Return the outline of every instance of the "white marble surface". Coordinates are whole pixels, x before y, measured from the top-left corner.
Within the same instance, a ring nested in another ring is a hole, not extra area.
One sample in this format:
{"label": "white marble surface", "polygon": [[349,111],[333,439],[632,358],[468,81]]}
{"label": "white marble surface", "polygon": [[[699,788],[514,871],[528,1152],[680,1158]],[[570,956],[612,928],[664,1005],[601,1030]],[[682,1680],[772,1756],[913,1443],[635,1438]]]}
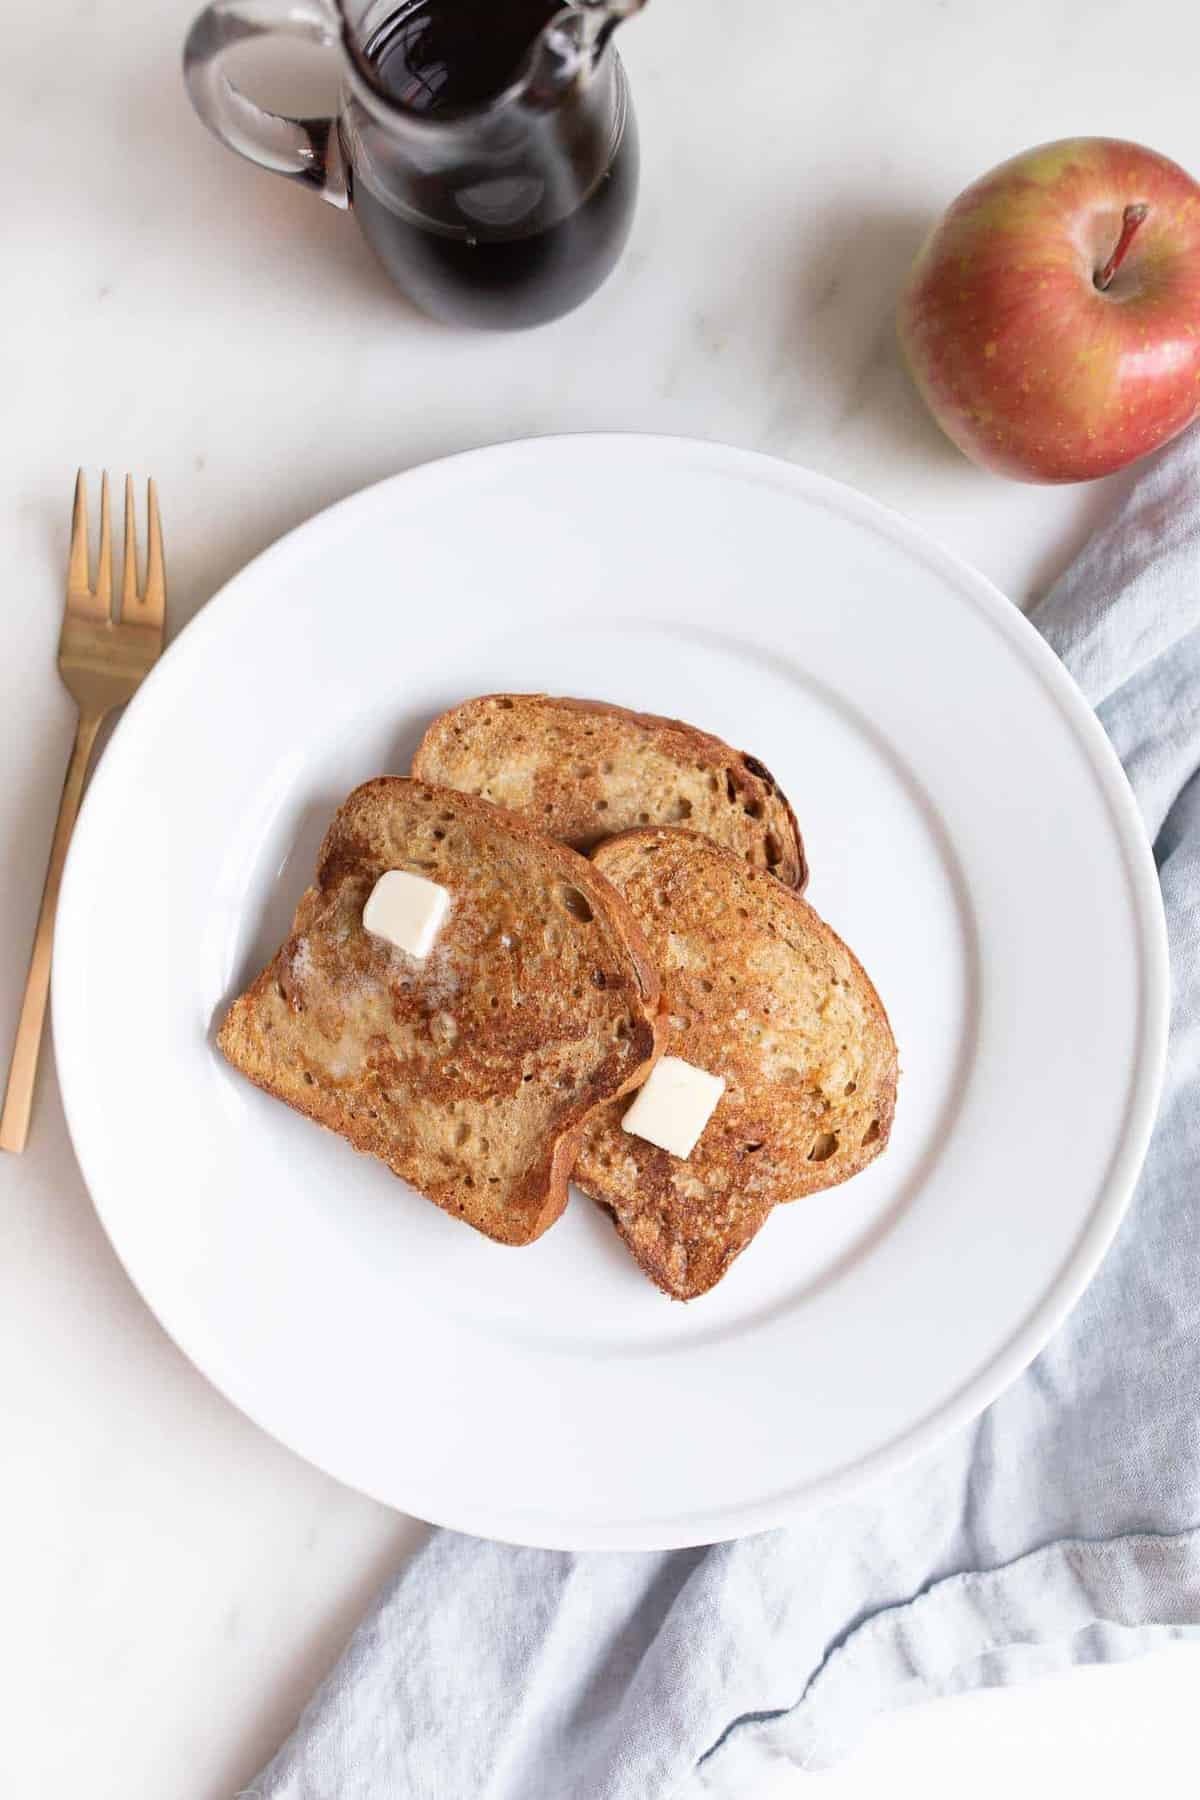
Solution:
{"label": "white marble surface", "polygon": [[[0,1041],[10,1040],[71,719],[53,672],[69,487],[76,464],[155,472],[162,486],[176,626],[255,551],[311,512],[364,483],[447,450],[526,433],[612,426],[699,434],[768,449],[851,480],[924,524],[1023,601],[1052,576],[1122,483],[1079,490],[1026,490],[978,474],[944,445],[912,395],[892,349],[892,298],[923,227],[961,185],[1002,156],[1044,138],[1093,129],[1136,137],[1200,168],[1195,102],[1200,13],[1185,0],[859,0],[838,7],[787,0],[656,0],[625,37],[643,128],[646,183],[635,238],[621,272],[589,308],[519,340],[459,336],[424,323],[394,299],[344,216],[227,156],[190,117],[176,67],[191,0],[63,0],[5,9],[0,103],[9,149],[0,268],[4,413],[0,529],[7,632],[0,677],[7,755],[0,795]],[[51,1064],[26,1158],[0,1166],[0,1415],[4,1423],[1,1791],[16,1796],[213,1800],[234,1794],[282,1735],[374,1588],[419,1536],[419,1528],[318,1476],[241,1419],[176,1353],[128,1286],[94,1219],[67,1142]],[[924,1795],[1051,1788],[1065,1769],[1097,1795],[1185,1764],[1200,1649],[1182,1649],[1135,1669],[1084,1672],[1026,1694],[968,1701],[884,1725],[857,1761],[820,1780],[830,1800],[847,1800],[920,1777]]]}

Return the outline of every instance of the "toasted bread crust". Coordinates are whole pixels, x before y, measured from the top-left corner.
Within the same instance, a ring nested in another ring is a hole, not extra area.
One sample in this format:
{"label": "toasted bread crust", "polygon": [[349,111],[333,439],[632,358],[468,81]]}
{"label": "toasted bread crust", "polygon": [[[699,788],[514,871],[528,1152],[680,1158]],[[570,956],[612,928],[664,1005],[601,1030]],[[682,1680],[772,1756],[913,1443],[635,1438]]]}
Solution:
{"label": "toasted bread crust", "polygon": [[[386,776],[358,788],[339,809],[322,845],[316,881],[301,900],[289,939],[226,1017],[218,1038],[226,1058],[255,1084],[382,1161],[442,1207],[501,1243],[531,1243],[562,1213],[582,1128],[595,1108],[639,1084],[656,1056],[662,1034],[656,966],[626,902],[586,859],[489,803],[417,781]],[[453,906],[428,959],[418,963],[362,929],[362,908],[380,873],[405,866],[449,889]]]}
{"label": "toasted bread crust", "polygon": [[809,873],[795,812],[761,761],[682,721],[637,712],[605,702],[540,695],[492,694],[470,700],[438,716],[428,728],[413,761],[413,775],[485,797],[528,816],[543,829],[584,852],[628,827],[677,823],[682,819],[758,867],[768,868],[786,886],[803,889]]}
{"label": "toasted bread crust", "polygon": [[671,1021],[666,1051],[726,1079],[727,1089],[690,1159],[677,1158],[622,1130],[623,1102],[606,1106],[587,1124],[575,1173],[576,1184],[611,1211],[618,1229],[640,1266],[668,1295],[689,1300],[715,1286],[776,1205],[837,1184],[861,1170],[887,1147],[896,1101],[897,1053],[881,1000],[854,955],[801,897],[697,834],[677,829],[637,829],[612,839],[594,852],[594,863],[623,893],[640,921],[661,969]]}

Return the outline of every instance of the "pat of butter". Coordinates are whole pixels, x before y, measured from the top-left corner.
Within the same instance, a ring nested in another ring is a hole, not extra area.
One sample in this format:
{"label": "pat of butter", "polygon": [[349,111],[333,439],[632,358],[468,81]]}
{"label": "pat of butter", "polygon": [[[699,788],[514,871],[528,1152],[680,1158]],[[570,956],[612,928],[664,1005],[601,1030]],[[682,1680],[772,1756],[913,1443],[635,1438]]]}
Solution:
{"label": "pat of butter", "polygon": [[380,876],[364,908],[363,923],[365,929],[418,959],[424,959],[431,949],[450,906],[450,895],[444,888],[422,876],[405,871],[391,870]]}
{"label": "pat of butter", "polygon": [[673,1056],[664,1056],[655,1066],[622,1120],[623,1130],[640,1137],[675,1156],[686,1160],[695,1148],[725,1089],[726,1081]]}

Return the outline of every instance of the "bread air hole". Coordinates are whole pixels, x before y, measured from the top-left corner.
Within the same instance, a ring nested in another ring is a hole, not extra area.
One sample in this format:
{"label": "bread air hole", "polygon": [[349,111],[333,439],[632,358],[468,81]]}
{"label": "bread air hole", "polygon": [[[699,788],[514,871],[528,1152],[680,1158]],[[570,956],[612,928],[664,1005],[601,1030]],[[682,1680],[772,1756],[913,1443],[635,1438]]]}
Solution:
{"label": "bread air hole", "polygon": [[838,1135],[832,1132],[825,1132],[818,1135],[811,1148],[807,1160],[818,1162],[822,1162],[829,1159],[837,1151],[839,1142]]}
{"label": "bread air hole", "polygon": [[513,710],[514,702],[510,699],[501,697],[497,700],[496,705],[499,710]]}
{"label": "bread air hole", "polygon": [[756,820],[760,820],[763,816],[763,805],[757,797],[743,801],[743,809],[746,815]]}
{"label": "bread air hole", "polygon": [[602,813],[608,810],[609,802],[606,800],[597,800],[594,804],[594,810],[598,813]]}
{"label": "bread air hole", "polygon": [[843,1091],[846,1096],[852,1096],[857,1090],[857,1083],[852,1080],[846,1083]]}
{"label": "bread air hole", "polygon": [[469,1124],[465,1122],[461,1122],[456,1129],[454,1140],[456,1147],[462,1148],[469,1140],[471,1136],[471,1128]]}
{"label": "bread air hole", "polygon": [[880,1135],[880,1124],[878,1119],[874,1119],[870,1124],[862,1140],[863,1147],[876,1142]]}
{"label": "bread air hole", "polygon": [[583,893],[573,886],[564,883],[559,885],[555,891],[555,896],[561,908],[573,917],[583,923],[590,923],[594,916],[591,907]]}
{"label": "bread air hole", "polygon": [[768,832],[765,837],[765,853],[768,866],[773,868],[779,865],[783,859],[783,853],[781,844],[775,834]]}

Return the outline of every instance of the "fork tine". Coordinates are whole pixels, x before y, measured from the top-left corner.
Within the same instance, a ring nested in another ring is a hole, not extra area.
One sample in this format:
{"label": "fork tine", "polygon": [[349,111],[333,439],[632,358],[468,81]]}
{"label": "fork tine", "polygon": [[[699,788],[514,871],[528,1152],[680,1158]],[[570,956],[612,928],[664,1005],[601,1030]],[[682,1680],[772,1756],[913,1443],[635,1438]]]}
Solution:
{"label": "fork tine", "polygon": [[135,505],[132,478],[128,473],[125,478],[124,501],[124,542],[122,596],[122,617],[128,620],[135,617],[138,602],[137,583],[137,559]]}
{"label": "fork tine", "polygon": [[144,622],[162,628],[164,620],[166,596],[166,586],[161,521],[156,484],[151,478],[147,483],[148,544],[145,588],[142,596]]}
{"label": "fork tine", "polygon": [[[77,477],[73,514],[66,597],[66,613],[77,621],[104,624],[110,622],[111,612],[109,591],[104,582],[105,547],[103,517],[102,524],[101,565],[95,591],[89,585],[88,554],[88,522],[86,480],[81,468]],[[108,511],[102,488],[102,515]]]}
{"label": "fork tine", "polygon": [[88,523],[86,481],[84,472],[81,467],[77,474],[74,497],[67,584],[68,592],[89,593],[88,540]]}
{"label": "fork tine", "polygon": [[112,608],[112,555],[110,497],[108,472],[103,471],[101,481],[101,514],[98,558],[94,599],[106,617],[111,618]]}

